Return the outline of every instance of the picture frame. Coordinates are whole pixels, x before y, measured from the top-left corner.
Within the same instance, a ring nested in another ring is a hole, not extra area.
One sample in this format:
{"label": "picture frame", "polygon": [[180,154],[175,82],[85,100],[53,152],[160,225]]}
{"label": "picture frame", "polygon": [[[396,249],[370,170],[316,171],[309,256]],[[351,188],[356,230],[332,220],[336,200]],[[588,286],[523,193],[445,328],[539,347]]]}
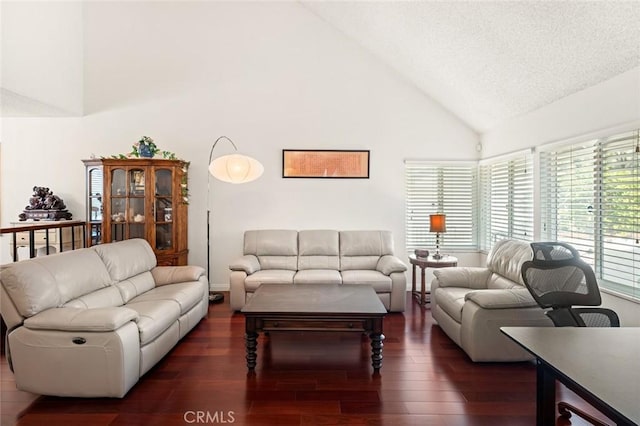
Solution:
{"label": "picture frame", "polygon": [[368,179],[370,174],[370,150],[331,150],[283,149],[282,154],[282,178],[308,178],[341,179]]}

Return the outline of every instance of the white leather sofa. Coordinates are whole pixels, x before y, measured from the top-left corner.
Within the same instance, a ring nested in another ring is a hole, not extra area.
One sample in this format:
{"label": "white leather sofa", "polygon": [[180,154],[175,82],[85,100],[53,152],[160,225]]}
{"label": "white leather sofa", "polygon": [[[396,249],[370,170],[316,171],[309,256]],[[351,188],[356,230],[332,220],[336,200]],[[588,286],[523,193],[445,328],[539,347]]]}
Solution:
{"label": "white leather sofa", "polygon": [[282,230],[249,230],[244,233],[243,256],[230,264],[230,302],[232,310],[240,310],[260,285],[279,284],[288,284],[295,285],[321,283],[354,284],[369,285],[373,287],[388,311],[401,312],[405,310],[406,296],[406,265],[394,255],[392,234],[388,231]]}
{"label": "white leather sofa", "polygon": [[1,298],[0,310],[8,328],[6,351],[18,389],[44,395],[83,397],[121,397],[208,313],[208,282],[203,268],[194,266],[156,266],[156,258],[148,243],[141,239],[132,239],[13,263],[4,268],[0,276]]}
{"label": "white leather sofa", "polygon": [[525,287],[521,277],[521,266],[526,261],[532,259],[533,253],[528,243],[512,240],[503,240],[496,243],[487,258],[486,267],[460,267],[436,269],[431,286],[431,309],[432,315],[444,332],[467,353],[473,361],[518,361],[531,360],[532,356],[500,332],[499,328],[503,326],[553,326]]}

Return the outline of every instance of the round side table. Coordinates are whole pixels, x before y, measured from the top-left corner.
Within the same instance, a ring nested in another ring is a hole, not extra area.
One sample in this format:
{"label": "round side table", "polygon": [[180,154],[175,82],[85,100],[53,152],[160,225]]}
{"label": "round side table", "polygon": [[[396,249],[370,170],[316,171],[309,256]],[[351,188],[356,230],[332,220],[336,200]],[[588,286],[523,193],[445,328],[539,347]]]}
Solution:
{"label": "round side table", "polygon": [[[425,305],[430,302],[429,297],[430,292],[426,291],[425,268],[432,268],[456,267],[458,262],[456,257],[448,255],[442,255],[441,259],[436,259],[431,255],[425,258],[417,257],[413,254],[409,255],[409,260],[412,265],[412,294],[417,300],[420,305]],[[416,267],[419,267],[421,271],[421,290],[418,292],[416,288]]]}

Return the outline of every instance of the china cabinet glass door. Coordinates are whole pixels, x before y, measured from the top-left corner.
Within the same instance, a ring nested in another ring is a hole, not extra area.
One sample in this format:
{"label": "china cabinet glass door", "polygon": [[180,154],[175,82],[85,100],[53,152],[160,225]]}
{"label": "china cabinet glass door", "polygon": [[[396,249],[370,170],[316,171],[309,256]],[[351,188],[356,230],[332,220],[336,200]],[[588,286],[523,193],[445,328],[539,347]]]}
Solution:
{"label": "china cabinet glass door", "polygon": [[145,171],[141,169],[135,169],[127,170],[118,168],[112,170],[111,181],[111,241],[119,241],[132,238],[145,238]]}
{"label": "china cabinet glass door", "polygon": [[113,169],[111,172],[111,204],[110,208],[111,216],[111,241],[120,241],[126,239],[126,171],[123,169]]}
{"label": "china cabinet glass door", "polygon": [[155,246],[157,250],[171,250],[173,246],[173,182],[172,171],[169,169],[155,169],[155,188],[154,207],[155,229]]}
{"label": "china cabinet glass door", "polygon": [[146,180],[145,171],[141,169],[133,169],[128,171],[129,193],[127,211],[128,212],[127,221],[129,228],[129,234],[127,238],[145,238],[145,186]]}

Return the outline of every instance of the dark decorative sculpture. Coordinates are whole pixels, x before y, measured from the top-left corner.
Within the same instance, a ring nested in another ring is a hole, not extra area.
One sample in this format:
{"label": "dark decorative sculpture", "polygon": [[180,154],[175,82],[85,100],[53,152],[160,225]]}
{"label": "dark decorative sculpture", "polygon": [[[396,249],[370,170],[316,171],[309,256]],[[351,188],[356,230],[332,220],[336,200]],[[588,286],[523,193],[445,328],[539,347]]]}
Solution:
{"label": "dark decorative sculpture", "polygon": [[63,200],[52,192],[48,187],[43,187],[33,186],[33,194],[29,200],[29,204],[19,216],[19,221],[24,221],[28,219],[39,220],[49,220],[72,219],[72,214],[66,210],[66,206]]}

